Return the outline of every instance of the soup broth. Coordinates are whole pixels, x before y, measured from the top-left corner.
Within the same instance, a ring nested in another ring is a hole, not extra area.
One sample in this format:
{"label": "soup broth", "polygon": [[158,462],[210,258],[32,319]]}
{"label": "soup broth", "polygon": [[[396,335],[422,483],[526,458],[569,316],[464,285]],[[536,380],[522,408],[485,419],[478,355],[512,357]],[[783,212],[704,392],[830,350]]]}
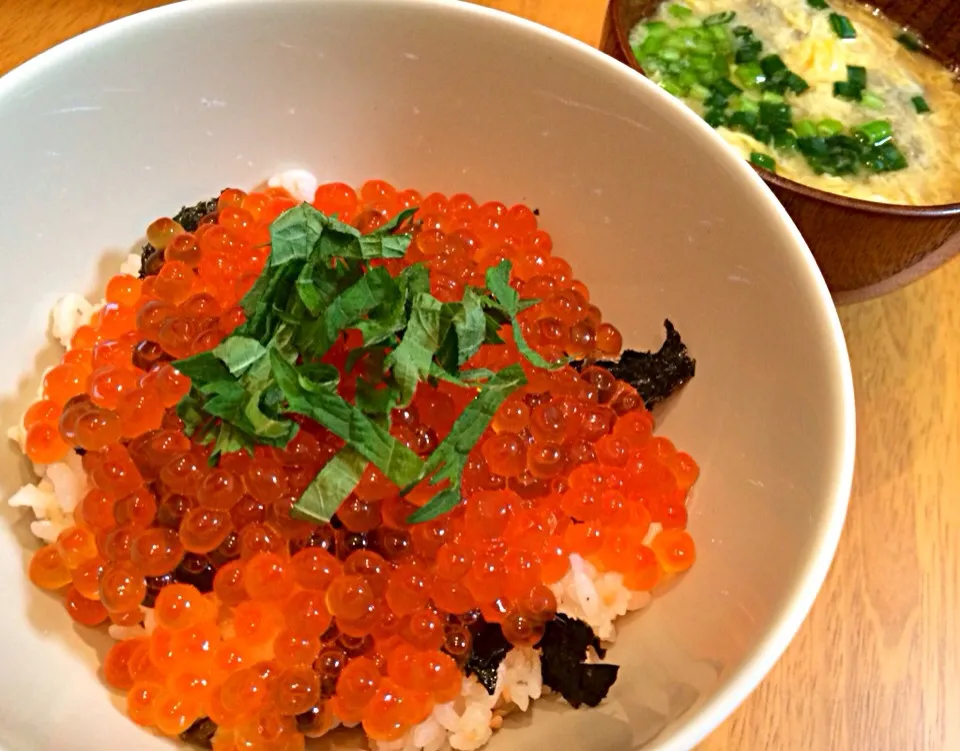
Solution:
{"label": "soup broth", "polygon": [[919,39],[873,9],[860,4],[819,0],[687,0],[682,4],[665,2],[653,17],[638,24],[631,33],[631,46],[645,72],[660,85],[689,104],[711,123],[725,140],[754,163],[809,186],[845,196],[872,201],[908,205],[934,205],[960,201],[960,90],[955,73],[926,55]]}

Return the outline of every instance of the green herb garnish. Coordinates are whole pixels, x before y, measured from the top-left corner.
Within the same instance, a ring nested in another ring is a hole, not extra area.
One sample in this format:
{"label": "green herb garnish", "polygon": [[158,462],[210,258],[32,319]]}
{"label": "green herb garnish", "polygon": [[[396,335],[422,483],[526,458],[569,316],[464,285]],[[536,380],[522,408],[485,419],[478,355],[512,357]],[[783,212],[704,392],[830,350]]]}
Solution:
{"label": "green herb garnish", "polygon": [[806,119],[795,122],[794,127],[794,132],[798,138],[809,138],[817,135],[817,126],[813,121]]}
{"label": "green herb garnish", "polygon": [[727,10],[706,16],[701,23],[705,27],[718,26],[730,23],[736,18],[736,12]]}
{"label": "green herb garnish", "polygon": [[825,137],[836,135],[842,133],[844,129],[844,125],[839,120],[833,119],[826,119],[819,121],[816,125],[816,134]]}
{"label": "green herb garnish", "polygon": [[758,152],[751,152],[750,157],[750,162],[755,165],[772,172],[776,172],[776,162],[771,156]]}
{"label": "green herb garnish", "polygon": [[[852,129],[837,120],[801,120],[794,123],[790,97],[802,94],[811,87],[804,78],[790,70],[778,54],[764,54],[764,45],[752,29],[744,25],[730,26],[736,16],[731,10],[703,17],[699,26],[670,20],[640,24],[646,35],[633,45],[642,69],[664,89],[675,96],[695,101],[704,120],[714,128],[723,126],[748,135],[761,144],[784,153],[799,153],[816,174],[847,175],[866,170],[879,172],[903,169],[908,163],[892,138],[875,140],[878,126],[871,123]],[[881,110],[886,104],[882,97],[867,90],[869,72],[862,66],[848,66],[846,80],[834,82],[834,95],[861,104],[865,109]],[[847,17],[831,11],[828,18],[834,33],[842,39],[856,38],[856,29]],[[772,157],[760,151],[751,153],[750,162],[768,169]],[[808,0],[809,6],[817,10],[829,9],[828,0]],[[922,96],[913,101],[918,112],[927,111]]]}
{"label": "green herb garnish", "polygon": [[474,400],[470,402],[454,423],[450,433],[438,446],[426,462],[426,473],[432,486],[450,484],[409,517],[410,523],[426,521],[448,511],[459,502],[461,477],[467,462],[470,451],[486,430],[498,408],[515,389],[525,384],[526,380],[521,364],[514,364],[500,371],[490,378]]}
{"label": "green herb garnish", "polygon": [[872,146],[877,146],[887,142],[892,138],[893,130],[890,122],[885,120],[878,120],[863,124],[854,129],[854,134],[860,136]]}
{"label": "green herb garnish", "polygon": [[826,0],[807,0],[807,5],[812,8],[816,10],[823,10],[829,7]]}
{"label": "green herb garnish", "polygon": [[[421,522],[450,509],[460,501],[460,478],[471,449],[480,438],[500,403],[527,380],[519,364],[498,373],[463,368],[484,344],[502,344],[498,331],[509,323],[518,351],[537,367],[550,368],[559,365],[545,361],[525,341],[515,318],[536,301],[522,300],[509,282],[511,266],[508,260],[489,270],[485,288],[467,287],[460,302],[442,302],[430,294],[428,272],[422,264],[413,264],[393,278],[378,261],[404,257],[411,240],[409,229],[413,210],[405,211],[374,232],[363,236],[357,229],[304,204],[286,211],[271,224],[271,254],[262,273],[240,303],[248,320],[214,349],[176,362],[177,368],[191,379],[191,392],[177,405],[187,433],[203,444],[212,444],[211,462],[224,452],[253,449],[256,445],[284,447],[299,431],[293,415],[309,417],[343,440],[345,446],[318,474],[292,508],[298,517],[319,522],[328,521],[371,463],[400,488],[410,488],[423,480],[447,486],[414,516]],[[477,391],[445,440],[426,462],[389,433],[391,411],[410,402],[419,383],[444,379]],[[364,354],[376,353],[383,365],[382,378],[373,383],[358,377],[354,404],[340,394],[341,371],[321,359],[342,340],[348,330],[360,332],[363,346],[348,355],[348,372]]]}
{"label": "green herb garnish", "polygon": [[909,50],[915,52],[923,50],[923,42],[915,35],[907,31],[903,31],[895,37],[896,41],[900,43],[904,47]]}
{"label": "green herb garnish", "polygon": [[848,65],[847,68],[847,81],[852,85],[864,89],[867,87],[867,72],[865,67]]}
{"label": "green herb garnish", "polygon": [[857,34],[855,28],[849,19],[844,15],[836,13],[830,13],[829,18],[830,25],[837,37],[841,39],[851,39],[856,38]]}
{"label": "green herb garnish", "polygon": [[865,68],[861,66],[853,66],[847,65],[847,80],[835,82],[833,87],[834,97],[841,98],[859,102],[862,100],[867,83],[867,72]]}
{"label": "green herb garnish", "polygon": [[833,84],[833,93],[834,97],[839,98],[846,99],[851,101],[860,102],[862,98],[863,92],[863,88],[846,81],[838,81]]}
{"label": "green herb garnish", "polygon": [[849,135],[836,131],[832,125],[838,121],[822,121],[818,127],[818,135],[798,138],[797,147],[815,174],[828,174],[836,176],[856,174],[863,168],[876,172],[896,171],[908,167],[906,159],[892,138],[892,129],[888,121],[874,121],[854,128]]}
{"label": "green herb garnish", "polygon": [[733,34],[736,39],[735,46],[735,62],[738,64],[753,62],[758,59],[763,46],[761,41],[757,39],[752,29],[745,26],[738,26],[733,29]]}
{"label": "green herb garnish", "polygon": [[911,99],[911,101],[917,113],[919,114],[923,114],[931,112],[931,108],[923,96],[916,96]]}
{"label": "green herb garnish", "polygon": [[871,109],[882,109],[886,103],[882,97],[871,91],[866,91],[862,93],[861,104],[865,107]]}

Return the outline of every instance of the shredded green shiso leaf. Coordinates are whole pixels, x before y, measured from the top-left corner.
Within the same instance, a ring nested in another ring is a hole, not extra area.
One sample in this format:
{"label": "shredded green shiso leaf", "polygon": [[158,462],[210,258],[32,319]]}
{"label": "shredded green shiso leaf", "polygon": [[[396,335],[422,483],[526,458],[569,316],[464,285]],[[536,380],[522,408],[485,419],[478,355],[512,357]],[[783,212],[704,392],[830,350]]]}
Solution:
{"label": "shredded green shiso leaf", "polygon": [[[191,390],[177,406],[187,434],[212,447],[211,464],[224,452],[252,451],[257,444],[284,448],[300,429],[293,415],[309,417],[342,439],[346,444],[319,472],[291,509],[298,517],[318,523],[329,521],[371,463],[405,493],[424,481],[438,493],[410,517],[411,522],[424,522],[450,510],[461,501],[461,478],[470,453],[505,398],[528,381],[519,362],[497,372],[463,368],[484,344],[502,344],[498,331],[509,323],[518,351],[534,366],[551,369],[563,363],[548,363],[526,343],[515,317],[537,300],[522,300],[510,283],[511,264],[506,260],[486,272],[485,287],[467,287],[460,302],[442,302],[430,294],[428,268],[417,262],[393,276],[378,262],[403,258],[411,243],[413,209],[405,210],[369,235],[304,203],[281,214],[270,227],[271,252],[263,272],[240,303],[248,319],[213,350],[176,361],[175,366],[192,380]],[[419,382],[444,380],[477,390],[448,435],[425,461],[390,434],[391,412],[411,402]],[[373,351],[384,353],[384,371],[378,384],[358,379],[355,403],[348,402],[338,391],[341,373],[321,359],[348,330],[360,331],[363,346],[350,354],[351,360]]]}

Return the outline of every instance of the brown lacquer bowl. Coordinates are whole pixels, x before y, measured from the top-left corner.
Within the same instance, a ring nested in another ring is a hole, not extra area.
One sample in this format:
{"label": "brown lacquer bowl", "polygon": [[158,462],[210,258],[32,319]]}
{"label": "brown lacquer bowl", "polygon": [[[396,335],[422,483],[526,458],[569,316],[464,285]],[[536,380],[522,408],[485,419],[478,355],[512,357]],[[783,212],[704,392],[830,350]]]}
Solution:
{"label": "brown lacquer bowl", "polygon": [[[960,252],[960,203],[926,206],[890,205],[843,197],[803,185],[759,168],[761,176],[788,211],[810,247],[837,302],[850,302],[876,296],[903,286],[944,263]],[[929,46],[930,53],[943,64],[954,67],[960,64],[960,3],[955,0],[874,0],[871,5],[878,8],[891,19],[916,31]],[[629,46],[629,32],[637,22],[655,12],[663,0],[610,0],[601,43],[603,51],[643,73]]]}

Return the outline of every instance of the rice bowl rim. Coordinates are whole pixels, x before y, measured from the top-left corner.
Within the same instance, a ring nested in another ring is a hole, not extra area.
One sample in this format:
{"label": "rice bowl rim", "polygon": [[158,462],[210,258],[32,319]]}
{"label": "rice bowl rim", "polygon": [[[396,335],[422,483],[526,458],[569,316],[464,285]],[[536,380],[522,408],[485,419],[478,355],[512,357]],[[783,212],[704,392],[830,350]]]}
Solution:
{"label": "rice bowl rim", "polygon": [[[646,747],[660,751],[687,751],[697,745],[737,709],[769,672],[791,642],[809,612],[830,568],[843,529],[853,478],[855,450],[855,408],[852,373],[843,332],[827,286],[806,243],[785,210],[746,161],[731,152],[721,137],[683,104],[636,71],[583,42],[535,22],[501,11],[456,0],[363,0],[368,5],[381,5],[387,14],[392,6],[414,7],[426,14],[444,13],[462,17],[466,23],[484,23],[506,27],[554,46],[559,53],[592,67],[598,74],[623,81],[636,88],[638,97],[652,99],[687,128],[695,130],[726,168],[730,177],[750,193],[754,207],[779,220],[782,237],[802,262],[801,283],[825,314],[834,369],[841,380],[835,419],[842,434],[841,459],[827,494],[831,508],[811,540],[811,552],[799,575],[798,585],[765,637],[753,647],[707,701],[696,709],[674,720],[665,730],[666,738],[656,737]],[[190,0],[150,9],[104,24],[58,44],[9,71],[0,80],[0,117],[5,104],[70,62],[71,58],[132,31],[184,16],[201,16],[209,10],[229,7],[230,12],[241,14],[246,7],[281,5],[355,5],[359,0]]]}

